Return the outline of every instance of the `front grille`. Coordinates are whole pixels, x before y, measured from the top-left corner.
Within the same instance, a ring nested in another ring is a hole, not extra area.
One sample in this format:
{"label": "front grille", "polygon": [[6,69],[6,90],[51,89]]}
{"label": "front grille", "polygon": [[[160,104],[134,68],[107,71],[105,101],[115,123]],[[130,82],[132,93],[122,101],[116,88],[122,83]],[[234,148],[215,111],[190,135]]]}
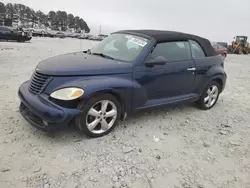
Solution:
{"label": "front grille", "polygon": [[31,79],[29,89],[32,93],[37,94],[43,89],[49,78],[49,76],[47,75],[42,74],[35,71],[32,76]]}

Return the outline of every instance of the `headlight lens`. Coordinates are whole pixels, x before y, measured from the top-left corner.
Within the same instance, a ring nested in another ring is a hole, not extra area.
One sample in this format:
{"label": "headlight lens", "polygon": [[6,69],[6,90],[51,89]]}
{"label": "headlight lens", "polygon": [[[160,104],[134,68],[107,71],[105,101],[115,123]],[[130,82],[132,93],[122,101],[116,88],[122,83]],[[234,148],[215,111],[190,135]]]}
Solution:
{"label": "headlight lens", "polygon": [[60,89],[53,92],[50,96],[50,97],[60,100],[72,100],[76,99],[80,97],[84,94],[84,91],[82,89],[78,88],[62,88],[64,89]]}

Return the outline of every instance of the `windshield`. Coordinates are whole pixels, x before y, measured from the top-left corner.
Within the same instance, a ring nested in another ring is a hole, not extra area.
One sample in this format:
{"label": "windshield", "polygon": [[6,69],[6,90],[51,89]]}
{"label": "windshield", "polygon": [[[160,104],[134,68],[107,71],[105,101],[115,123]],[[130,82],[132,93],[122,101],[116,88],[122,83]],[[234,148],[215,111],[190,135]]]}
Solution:
{"label": "windshield", "polygon": [[116,33],[109,36],[92,48],[91,51],[92,54],[101,54],[104,56],[110,57],[110,58],[119,60],[124,61],[133,61],[139,55],[143,48],[143,47],[147,45],[149,40],[145,38],[133,35],[120,33]]}
{"label": "windshield", "polygon": [[236,37],[236,42],[239,42],[244,43],[245,39],[245,37],[241,37],[240,36]]}

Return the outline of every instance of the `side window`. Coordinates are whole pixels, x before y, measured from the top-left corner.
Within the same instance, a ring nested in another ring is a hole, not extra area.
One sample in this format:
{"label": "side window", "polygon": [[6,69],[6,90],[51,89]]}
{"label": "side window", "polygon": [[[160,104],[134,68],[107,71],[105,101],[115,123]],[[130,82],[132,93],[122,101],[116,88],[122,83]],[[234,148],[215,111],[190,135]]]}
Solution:
{"label": "side window", "polygon": [[161,56],[165,57],[168,62],[179,61],[187,60],[191,59],[191,55],[189,43],[186,41],[177,41],[179,42],[174,42],[158,43],[154,49],[151,55],[151,57]]}
{"label": "side window", "polygon": [[204,58],[206,56],[203,50],[200,45],[196,42],[194,41],[190,41],[192,54],[193,58]]}

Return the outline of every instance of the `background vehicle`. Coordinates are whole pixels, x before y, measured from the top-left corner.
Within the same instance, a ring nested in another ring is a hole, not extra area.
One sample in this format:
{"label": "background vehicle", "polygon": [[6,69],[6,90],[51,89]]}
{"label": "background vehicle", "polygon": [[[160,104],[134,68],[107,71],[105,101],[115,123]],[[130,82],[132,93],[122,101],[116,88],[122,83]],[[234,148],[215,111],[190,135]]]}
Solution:
{"label": "background vehicle", "polygon": [[212,45],[215,50],[217,55],[221,55],[223,58],[224,60],[226,58],[228,49],[217,43],[215,43]]}
{"label": "background vehicle", "polygon": [[25,32],[22,28],[14,28],[2,26],[0,26],[0,40],[12,40],[20,42],[23,42],[31,40],[32,36],[33,35],[29,32]]}
{"label": "background vehicle", "polygon": [[23,83],[19,89],[19,96],[21,100],[20,111],[24,118],[33,125],[43,130],[53,130],[63,127],[73,120],[76,126],[87,135],[91,137],[100,137],[112,131],[120,119],[124,119],[129,115],[139,110],[157,106],[175,104],[186,102],[196,102],[201,109],[207,110],[212,108],[216,103],[225,86],[227,76],[224,70],[224,62],[216,53],[208,40],[197,36],[177,32],[150,30],[130,30],[116,32],[110,35],[101,42],[96,45],[90,50],[67,54],[58,56],[44,60],[38,65],[31,79]]}
{"label": "background vehicle", "polygon": [[57,32],[55,35],[55,37],[63,39],[67,37],[66,36],[65,33],[61,32]]}
{"label": "background vehicle", "polygon": [[226,42],[218,42],[216,43],[222,46],[227,49],[228,49],[228,43]]}
{"label": "background vehicle", "polygon": [[233,38],[236,40],[231,42],[233,43],[228,47],[230,48],[228,48],[230,52],[238,54],[242,54],[242,53],[246,54],[250,53],[250,47],[248,42],[247,41],[248,37],[246,36],[237,36]]}

